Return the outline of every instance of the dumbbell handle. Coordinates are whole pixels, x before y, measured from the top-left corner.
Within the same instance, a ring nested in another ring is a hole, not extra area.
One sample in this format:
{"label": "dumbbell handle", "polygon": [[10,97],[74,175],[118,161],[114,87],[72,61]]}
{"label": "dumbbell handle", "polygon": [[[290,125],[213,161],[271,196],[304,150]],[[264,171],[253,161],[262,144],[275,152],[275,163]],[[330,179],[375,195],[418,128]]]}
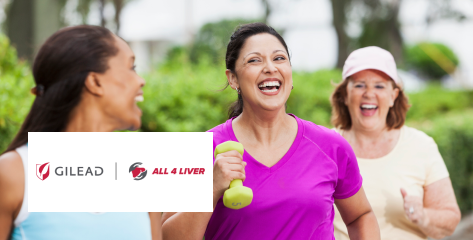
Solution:
{"label": "dumbbell handle", "polygon": [[[225,192],[223,198],[223,202],[226,207],[233,209],[240,209],[245,207],[251,204],[253,197],[253,193],[251,189],[247,187],[243,186],[241,179],[235,179],[230,182],[230,186]],[[228,141],[218,145],[215,149],[214,155],[215,159],[219,153],[227,152],[233,150],[237,150],[242,156],[244,152],[243,144],[232,141]]]}
{"label": "dumbbell handle", "polygon": [[230,184],[229,188],[240,186],[243,186],[242,181],[241,179],[235,179],[231,181]]}
{"label": "dumbbell handle", "polygon": [[[226,152],[233,150],[234,150],[238,151],[243,157],[244,151],[244,149],[242,144],[237,142],[229,141],[228,141],[217,146],[214,153],[214,155],[215,159],[217,155],[221,153]],[[231,181],[229,188],[230,188],[238,186],[243,186],[242,181],[241,179],[235,179]]]}

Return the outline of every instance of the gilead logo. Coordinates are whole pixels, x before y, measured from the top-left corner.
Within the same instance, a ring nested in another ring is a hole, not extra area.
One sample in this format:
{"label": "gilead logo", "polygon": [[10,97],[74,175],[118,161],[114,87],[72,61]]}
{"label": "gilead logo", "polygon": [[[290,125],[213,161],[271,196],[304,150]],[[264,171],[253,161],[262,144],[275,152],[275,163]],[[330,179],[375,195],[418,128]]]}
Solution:
{"label": "gilead logo", "polygon": [[140,168],[139,166],[143,163],[139,162],[136,162],[131,165],[129,169],[129,173],[132,173],[134,180],[141,180],[145,178],[147,174],[147,170],[144,168]]}
{"label": "gilead logo", "polygon": [[50,166],[49,161],[48,163],[40,164],[36,164],[36,175],[39,179],[43,181],[47,178],[48,178],[49,174]]}

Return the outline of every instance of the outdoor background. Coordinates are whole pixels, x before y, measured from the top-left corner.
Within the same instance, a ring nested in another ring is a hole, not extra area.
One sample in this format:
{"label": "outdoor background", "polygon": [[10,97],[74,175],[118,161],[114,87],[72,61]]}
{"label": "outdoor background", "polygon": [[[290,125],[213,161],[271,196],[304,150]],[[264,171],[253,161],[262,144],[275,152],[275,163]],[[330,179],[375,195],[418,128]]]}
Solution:
{"label": "outdoor background", "polygon": [[314,123],[329,127],[331,111],[329,96],[341,78],[341,67],[350,52],[361,47],[375,45],[389,50],[395,57],[404,86],[412,106],[407,115],[407,125],[422,130],[434,138],[449,170],[459,205],[463,214],[463,221],[457,229],[456,236],[448,239],[471,239],[473,232],[473,165],[473,0],[177,0],[169,1],[161,0],[0,0],[0,152],[3,152],[18,130],[35,97],[29,91],[34,85],[31,73],[31,65],[36,52],[47,37],[62,27],[81,24],[101,25],[110,29],[129,43],[136,55],[138,71],[146,81],[144,92],[145,101],[139,104],[143,111],[143,123],[140,131],[205,131],[225,121],[229,104],[236,99],[236,92],[229,89],[220,91],[226,82],[224,60],[226,45],[233,30],[240,24],[258,21],[265,22],[277,29],[287,41],[293,67],[294,89],[288,101],[287,111]]}

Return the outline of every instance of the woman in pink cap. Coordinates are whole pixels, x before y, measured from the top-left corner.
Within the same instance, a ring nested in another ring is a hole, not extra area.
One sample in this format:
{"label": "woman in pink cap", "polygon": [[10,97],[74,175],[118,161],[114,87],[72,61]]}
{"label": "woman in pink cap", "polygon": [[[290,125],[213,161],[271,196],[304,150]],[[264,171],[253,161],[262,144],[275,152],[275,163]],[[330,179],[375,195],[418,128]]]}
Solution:
{"label": "woman in pink cap", "polygon": [[[460,213],[446,166],[433,139],[422,132],[404,125],[406,113],[409,107],[408,100],[401,88],[401,82],[397,74],[396,64],[392,55],[386,50],[376,47],[366,47],[355,51],[347,58],[343,70],[343,82],[337,86],[331,98],[332,108],[332,122],[337,130],[350,144],[354,150],[364,180],[363,186],[377,219],[381,232],[381,239],[425,239],[429,237],[438,239],[452,234],[460,219]],[[337,240],[349,239],[347,230],[338,211],[334,219],[335,235]]]}

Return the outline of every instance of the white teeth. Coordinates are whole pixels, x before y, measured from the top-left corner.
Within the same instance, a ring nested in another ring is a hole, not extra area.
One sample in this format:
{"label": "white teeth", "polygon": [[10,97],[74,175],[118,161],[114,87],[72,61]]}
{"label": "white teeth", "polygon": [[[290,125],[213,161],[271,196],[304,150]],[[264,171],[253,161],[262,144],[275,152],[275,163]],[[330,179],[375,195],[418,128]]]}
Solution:
{"label": "white teeth", "polygon": [[374,109],[378,107],[376,105],[368,104],[363,104],[362,103],[361,108],[372,109]]}
{"label": "white teeth", "polygon": [[144,99],[143,95],[138,95],[140,96],[136,96],[135,99],[136,102],[143,102],[144,100]]}
{"label": "white teeth", "polygon": [[265,92],[269,92],[269,93],[278,91],[278,89],[266,90],[264,89],[260,91]]}
{"label": "white teeth", "polygon": [[261,87],[262,89],[262,87],[275,86],[280,86],[280,85],[279,81],[266,81],[268,82],[264,82],[257,87]]}

